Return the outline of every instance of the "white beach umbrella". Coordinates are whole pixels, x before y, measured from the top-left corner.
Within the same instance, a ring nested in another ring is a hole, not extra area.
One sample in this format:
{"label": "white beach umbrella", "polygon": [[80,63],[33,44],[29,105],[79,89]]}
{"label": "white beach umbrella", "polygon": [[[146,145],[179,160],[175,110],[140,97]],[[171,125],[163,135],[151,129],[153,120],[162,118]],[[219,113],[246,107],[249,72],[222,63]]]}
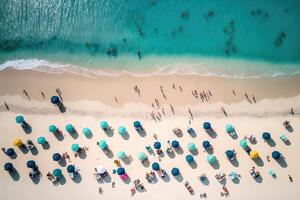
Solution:
{"label": "white beach umbrella", "polygon": [[96,168],[97,172],[101,174],[105,173],[106,171],[105,167],[102,165],[98,165]]}

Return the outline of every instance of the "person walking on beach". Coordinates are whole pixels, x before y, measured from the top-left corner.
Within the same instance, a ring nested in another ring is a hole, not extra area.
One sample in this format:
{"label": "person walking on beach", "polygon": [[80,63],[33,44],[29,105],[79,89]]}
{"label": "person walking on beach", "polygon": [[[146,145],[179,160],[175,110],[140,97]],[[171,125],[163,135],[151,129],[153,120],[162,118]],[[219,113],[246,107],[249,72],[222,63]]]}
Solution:
{"label": "person walking on beach", "polygon": [[24,88],[23,90],[23,94],[25,94],[25,95],[28,99],[29,101],[30,99],[30,98],[26,90]]}
{"label": "person walking on beach", "polygon": [[223,113],[226,117],[228,117],[227,113],[223,107],[221,107],[221,109]]}
{"label": "person walking on beach", "polygon": [[193,120],[193,115],[189,107],[188,106],[188,110],[190,117],[190,119]]}
{"label": "person walking on beach", "polygon": [[173,82],[172,87],[174,89],[176,89],[175,84]]}
{"label": "person walking on beach", "polygon": [[60,88],[56,88],[56,92],[59,96],[62,101],[63,101],[61,89],[60,91]]}
{"label": "person walking on beach", "polygon": [[170,104],[171,112],[172,110],[173,115],[175,115],[174,106],[173,108],[172,104]]}
{"label": "person walking on beach", "polygon": [[41,94],[43,98],[44,100],[45,98],[45,96],[43,92],[41,92]]}
{"label": "person walking on beach", "polygon": [[293,179],[289,174],[288,177],[291,183],[293,182]]}
{"label": "person walking on beach", "polygon": [[116,96],[114,96],[115,102],[118,103],[118,98],[117,100]]}
{"label": "person walking on beach", "polygon": [[232,92],[235,97],[236,95],[235,90],[233,88]]}
{"label": "person walking on beach", "polygon": [[255,94],[252,94],[252,98],[254,103],[256,103],[256,99],[254,95]]}
{"label": "person walking on beach", "polygon": [[4,102],[5,108],[6,106],[7,111],[9,111],[9,108],[6,102]]}
{"label": "person walking on beach", "polygon": [[290,112],[292,116],[293,115],[295,114],[293,108],[292,107]]}

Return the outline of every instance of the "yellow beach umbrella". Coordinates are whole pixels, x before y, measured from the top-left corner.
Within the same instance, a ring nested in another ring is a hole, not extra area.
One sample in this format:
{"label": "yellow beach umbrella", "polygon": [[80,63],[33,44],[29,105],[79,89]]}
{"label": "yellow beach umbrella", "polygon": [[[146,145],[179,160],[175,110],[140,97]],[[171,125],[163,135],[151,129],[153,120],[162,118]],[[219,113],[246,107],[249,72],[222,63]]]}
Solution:
{"label": "yellow beach umbrella", "polygon": [[250,158],[255,159],[259,157],[258,151],[251,151],[250,154]]}
{"label": "yellow beach umbrella", "polygon": [[18,138],[16,138],[15,140],[14,138],[13,145],[19,147],[22,145],[22,140]]}

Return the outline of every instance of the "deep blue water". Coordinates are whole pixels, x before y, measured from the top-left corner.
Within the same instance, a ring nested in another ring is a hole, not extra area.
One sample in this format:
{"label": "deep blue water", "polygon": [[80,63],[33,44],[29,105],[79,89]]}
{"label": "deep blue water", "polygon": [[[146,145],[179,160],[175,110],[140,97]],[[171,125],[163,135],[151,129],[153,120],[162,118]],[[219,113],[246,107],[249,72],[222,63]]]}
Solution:
{"label": "deep blue water", "polygon": [[[197,63],[197,58],[222,59],[228,60],[235,59],[266,61],[271,63],[296,64],[292,68],[297,71],[300,60],[300,0],[294,0],[141,0],[4,0],[0,0],[0,63],[4,63],[9,60],[28,59],[43,59],[51,62],[66,63],[79,66],[90,67],[122,69],[128,66],[144,70],[143,65],[150,69],[150,65],[160,66],[160,58],[164,59],[162,66],[175,63],[170,58],[192,57],[193,64]],[[149,58],[155,57],[150,63]],[[189,62],[188,58],[183,62]]]}

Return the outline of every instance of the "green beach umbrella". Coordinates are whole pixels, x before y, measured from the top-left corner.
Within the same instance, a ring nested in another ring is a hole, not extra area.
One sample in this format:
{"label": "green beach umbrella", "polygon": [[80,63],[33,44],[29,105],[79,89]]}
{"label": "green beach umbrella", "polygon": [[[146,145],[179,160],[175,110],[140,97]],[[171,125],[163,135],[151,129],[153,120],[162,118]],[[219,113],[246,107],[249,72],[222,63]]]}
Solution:
{"label": "green beach umbrella", "polygon": [[53,171],[53,175],[56,177],[58,177],[62,176],[62,172],[61,169],[54,169]]}
{"label": "green beach umbrella", "polygon": [[48,132],[55,133],[57,131],[57,127],[54,125],[50,125],[48,129],[50,131]]}
{"label": "green beach umbrella", "polygon": [[18,115],[18,117],[17,115],[15,119],[17,124],[18,122],[19,124],[24,122],[24,117],[20,115]]}
{"label": "green beach umbrella", "polygon": [[103,129],[107,129],[108,127],[108,123],[105,121],[101,121],[100,123],[100,127]]}
{"label": "green beach umbrella", "polygon": [[208,155],[207,158],[208,163],[210,164],[214,164],[216,161],[216,157],[213,155]]}
{"label": "green beach umbrella", "polygon": [[193,143],[189,143],[188,146],[189,151],[195,151],[196,149],[196,145]]}
{"label": "green beach umbrella", "polygon": [[88,137],[91,135],[91,130],[88,128],[83,128],[83,130],[82,131],[85,136]]}
{"label": "green beach umbrella", "polygon": [[227,133],[233,133],[234,132],[234,128],[231,124],[227,124],[225,127]]}
{"label": "green beach umbrella", "polygon": [[73,133],[75,130],[73,125],[71,124],[67,124],[65,128],[68,133]]}
{"label": "green beach umbrella", "polygon": [[126,155],[124,151],[119,151],[117,154],[117,155],[119,159],[123,159],[127,156]]}
{"label": "green beach umbrella", "polygon": [[72,144],[71,149],[73,152],[77,152],[80,148],[78,144]]}
{"label": "green beach umbrella", "polygon": [[119,126],[118,129],[119,134],[121,135],[125,135],[126,133],[127,132],[125,127],[123,126]]}
{"label": "green beach umbrella", "polygon": [[247,140],[243,139],[244,140],[240,140],[240,145],[243,149],[247,147]]}
{"label": "green beach umbrella", "polygon": [[104,149],[107,147],[107,142],[104,140],[100,140],[98,146],[101,147],[99,148],[103,150]]}
{"label": "green beach umbrella", "polygon": [[38,144],[42,144],[42,145],[46,143],[46,141],[45,137],[41,137],[43,136],[37,138],[37,142]]}
{"label": "green beach umbrella", "polygon": [[138,159],[141,161],[145,160],[146,158],[146,154],[144,152],[140,152],[138,155]]}

